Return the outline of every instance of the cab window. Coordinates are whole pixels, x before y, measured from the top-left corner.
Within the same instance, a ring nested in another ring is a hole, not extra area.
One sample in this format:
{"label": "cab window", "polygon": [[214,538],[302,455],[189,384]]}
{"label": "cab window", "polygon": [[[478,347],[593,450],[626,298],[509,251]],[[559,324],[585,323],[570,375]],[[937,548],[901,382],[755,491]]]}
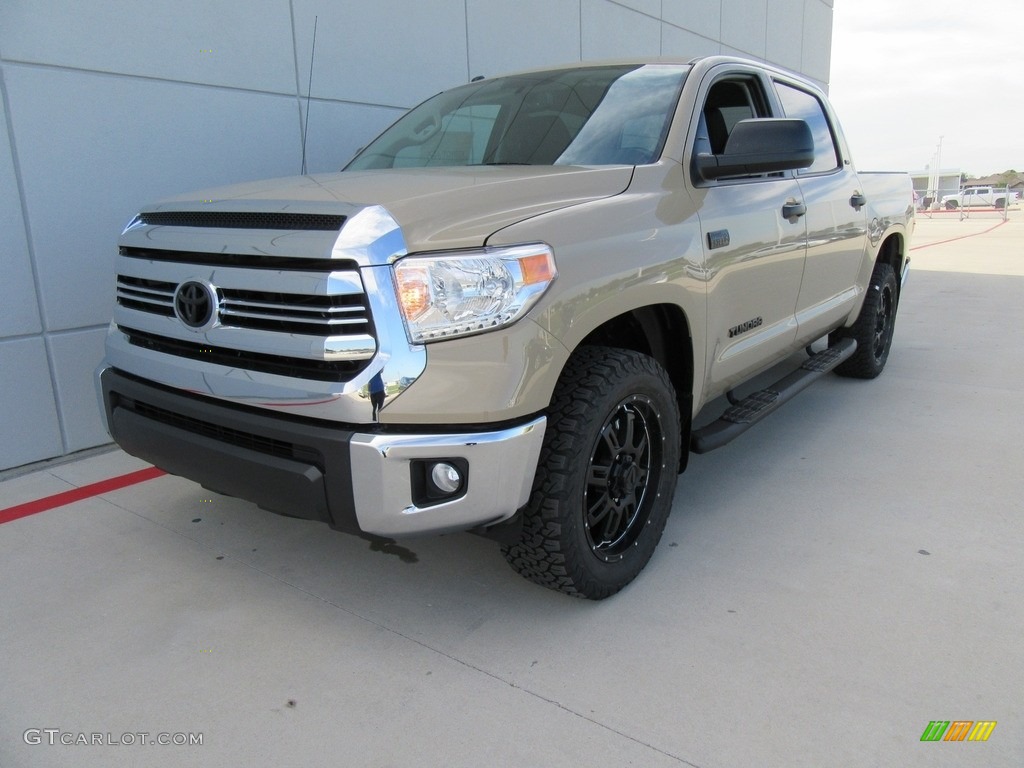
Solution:
{"label": "cab window", "polygon": [[[736,125],[743,120],[770,116],[760,83],[756,78],[735,76],[717,80],[709,89],[699,115],[693,154],[694,159],[701,154],[723,155],[729,138]],[[694,178],[697,183],[703,183],[694,167]]]}
{"label": "cab window", "polygon": [[701,112],[697,138],[698,143],[697,151],[718,155],[723,153],[730,134],[738,122],[742,120],[765,116],[764,101],[755,82],[746,79],[716,81],[710,89]]}
{"label": "cab window", "polygon": [[801,119],[808,123],[814,139],[815,151],[814,163],[808,168],[799,170],[798,174],[802,175],[829,172],[839,167],[840,160],[832,130],[823,106],[817,97],[808,92],[781,82],[776,81],[776,86],[786,117]]}

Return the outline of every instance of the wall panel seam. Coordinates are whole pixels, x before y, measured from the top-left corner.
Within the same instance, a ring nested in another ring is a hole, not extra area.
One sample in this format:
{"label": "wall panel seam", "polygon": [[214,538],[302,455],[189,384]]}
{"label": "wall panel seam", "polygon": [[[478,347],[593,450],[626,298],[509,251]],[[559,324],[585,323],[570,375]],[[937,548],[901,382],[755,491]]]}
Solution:
{"label": "wall panel seam", "polygon": [[[7,59],[5,63],[20,68],[38,69],[113,78],[122,78],[174,85],[183,85],[200,88],[291,99],[295,99],[295,93],[202,82],[135,74],[66,66],[29,61]],[[377,108],[407,110],[410,105],[394,104],[379,102],[368,102],[346,99],[338,99],[326,97],[313,97],[312,101]]]}
{"label": "wall panel seam", "polygon": [[104,323],[100,324],[93,324],[43,332],[18,334],[5,336],[0,337],[0,344],[35,339],[55,338],[83,332],[100,331],[105,331],[109,328],[109,323]]}
{"label": "wall panel seam", "polygon": [[7,67],[0,61],[0,101],[2,101],[12,165],[21,211],[21,216],[27,251],[44,345],[51,388],[52,406],[57,417],[61,440],[61,451],[67,453],[69,445],[63,421],[53,359],[46,337],[48,323],[43,304],[40,277],[36,262],[35,250],[28,218],[28,210],[14,127],[13,111],[6,85],[6,77]]}
{"label": "wall panel seam", "polygon": [[466,82],[470,82],[474,76],[472,73],[472,65],[470,59],[470,41],[469,18],[469,0],[464,0],[464,28],[466,59]]}

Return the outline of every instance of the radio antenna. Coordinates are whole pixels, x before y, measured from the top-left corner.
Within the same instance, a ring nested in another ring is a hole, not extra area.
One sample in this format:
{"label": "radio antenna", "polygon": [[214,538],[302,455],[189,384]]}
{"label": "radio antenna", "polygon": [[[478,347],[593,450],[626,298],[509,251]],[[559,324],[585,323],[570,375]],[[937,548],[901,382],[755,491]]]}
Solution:
{"label": "radio antenna", "polygon": [[315,51],[318,16],[314,17],[314,29],[311,53],[306,109],[302,134],[302,146],[301,175],[306,175],[307,168],[306,157],[306,140],[308,131],[308,127],[312,80]]}

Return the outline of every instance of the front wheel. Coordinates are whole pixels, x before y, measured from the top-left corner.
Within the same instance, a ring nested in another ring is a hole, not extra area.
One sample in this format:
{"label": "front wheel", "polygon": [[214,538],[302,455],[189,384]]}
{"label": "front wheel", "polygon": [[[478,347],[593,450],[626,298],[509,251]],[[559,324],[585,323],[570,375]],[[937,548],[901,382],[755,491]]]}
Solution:
{"label": "front wheel", "polygon": [[890,350],[894,329],[898,298],[898,290],[894,270],[890,264],[879,262],[875,266],[859,316],[852,327],[834,332],[832,338],[853,337],[857,342],[857,348],[853,355],[835,369],[837,374],[848,377],[872,379],[878,376],[884,369]]}
{"label": "front wheel", "polygon": [[670,510],[680,458],[680,416],[673,387],[664,369],[652,358],[634,351],[599,347],[583,347],[572,356],[560,378],[549,411],[543,447],[520,541],[502,549],[511,567],[533,582],[579,597],[602,600],[627,586],[647,564],[662,534]]}

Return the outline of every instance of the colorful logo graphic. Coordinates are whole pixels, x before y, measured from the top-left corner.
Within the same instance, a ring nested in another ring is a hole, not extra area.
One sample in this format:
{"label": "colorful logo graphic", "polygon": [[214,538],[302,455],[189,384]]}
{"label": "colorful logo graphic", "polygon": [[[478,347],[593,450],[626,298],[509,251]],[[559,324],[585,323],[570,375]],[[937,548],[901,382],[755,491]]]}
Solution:
{"label": "colorful logo graphic", "polygon": [[988,741],[998,721],[930,721],[921,737],[920,741]]}

